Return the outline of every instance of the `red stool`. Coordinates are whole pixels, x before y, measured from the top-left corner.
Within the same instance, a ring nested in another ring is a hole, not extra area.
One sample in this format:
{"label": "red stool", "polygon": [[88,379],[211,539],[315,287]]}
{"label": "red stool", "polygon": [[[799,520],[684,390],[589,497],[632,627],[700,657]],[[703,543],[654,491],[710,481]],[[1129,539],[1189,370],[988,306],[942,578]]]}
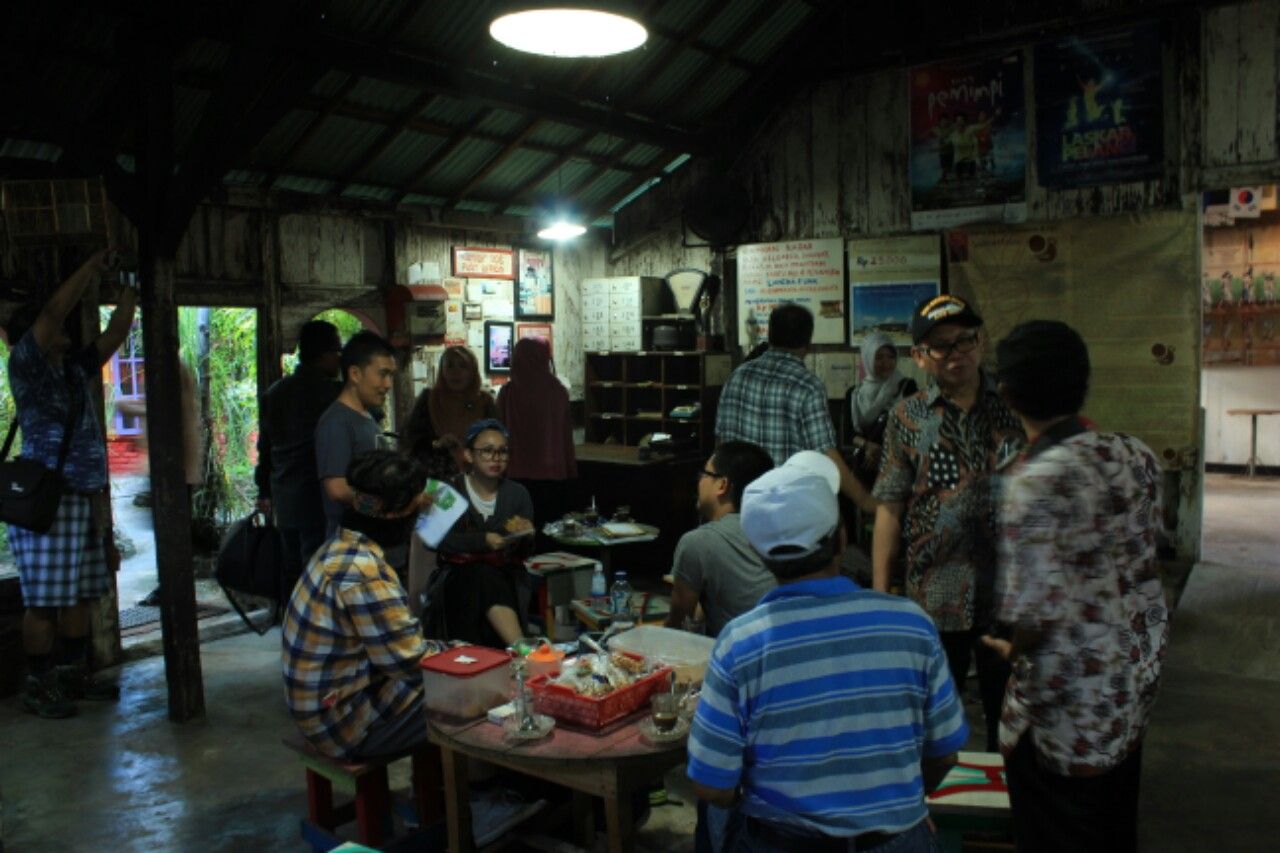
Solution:
{"label": "red stool", "polygon": [[[438,748],[428,743],[413,750],[358,763],[349,763],[322,755],[297,733],[282,739],[285,745],[299,754],[306,771],[308,816],[302,823],[302,836],[317,850],[326,850],[343,841],[333,833],[337,827],[354,820],[357,827],[357,842],[374,847],[387,839],[392,824],[391,800],[388,782],[388,765],[402,758],[411,757],[414,797],[421,828],[443,819],[442,764]],[[334,801],[334,787],[354,798],[349,802],[337,806]]]}

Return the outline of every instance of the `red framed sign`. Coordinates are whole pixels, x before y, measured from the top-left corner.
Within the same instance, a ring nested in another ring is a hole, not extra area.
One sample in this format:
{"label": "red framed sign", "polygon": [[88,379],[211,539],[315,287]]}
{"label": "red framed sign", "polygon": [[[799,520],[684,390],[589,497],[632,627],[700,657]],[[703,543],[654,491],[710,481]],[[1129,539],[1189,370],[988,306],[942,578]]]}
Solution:
{"label": "red framed sign", "polygon": [[515,280],[514,255],[513,249],[453,246],[452,251],[453,273],[454,277]]}

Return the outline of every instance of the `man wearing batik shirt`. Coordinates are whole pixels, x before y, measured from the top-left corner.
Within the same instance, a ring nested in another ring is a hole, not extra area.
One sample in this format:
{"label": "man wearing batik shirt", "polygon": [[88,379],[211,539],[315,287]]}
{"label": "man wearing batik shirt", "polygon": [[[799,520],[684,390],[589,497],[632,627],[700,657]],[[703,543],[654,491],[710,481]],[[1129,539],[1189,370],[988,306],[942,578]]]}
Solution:
{"label": "man wearing batik shirt", "polygon": [[418,620],[411,615],[405,591],[385,557],[386,547],[405,541],[424,502],[425,472],[414,459],[392,452],[375,450],[354,458],[344,476],[354,495],[353,504],[345,507],[338,531],[313,557],[290,599],[282,627],[282,660],[287,705],[303,736],[322,754],[352,760],[402,752],[426,741],[422,685],[418,665],[425,653],[440,650],[423,640]]}
{"label": "man wearing batik shirt", "polygon": [[987,749],[993,752],[1008,665],[977,640],[992,624],[995,557],[993,483],[998,466],[1015,455],[1024,440],[1022,427],[980,368],[984,343],[981,317],[963,300],[950,294],[920,302],[912,316],[911,326],[914,362],[933,379],[929,388],[895,405],[887,423],[880,473],[872,494],[879,501],[873,543],[873,585],[879,591],[889,591],[896,568],[905,568],[905,592],[931,616],[938,628],[957,689],[962,693],[971,658],[975,656],[986,726]]}
{"label": "man wearing batik shirt", "polygon": [[1087,348],[1078,334],[1061,322],[1035,321],[1018,326],[998,347],[999,390],[1022,421],[1032,443],[1002,484],[999,605],[1000,620],[1015,626],[1011,642],[987,638],[986,643],[1014,662],[999,729],[1019,851],[1135,850],[1141,744],[1155,696],[1167,640],[1168,614],[1156,568],[1160,467],[1151,450],[1132,436],[1089,431],[1077,416],[1085,398],[1090,370]]}

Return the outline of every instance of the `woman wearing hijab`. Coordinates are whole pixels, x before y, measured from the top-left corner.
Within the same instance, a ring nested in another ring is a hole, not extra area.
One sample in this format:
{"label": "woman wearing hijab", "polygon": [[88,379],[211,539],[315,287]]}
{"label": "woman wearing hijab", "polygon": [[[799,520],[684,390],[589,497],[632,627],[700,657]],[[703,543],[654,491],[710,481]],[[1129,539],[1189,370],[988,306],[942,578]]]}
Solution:
{"label": "woman wearing hijab", "polygon": [[435,384],[420,393],[403,429],[403,448],[425,467],[430,478],[448,481],[463,470],[463,438],[468,427],[476,420],[496,417],[496,406],[490,394],[482,389],[479,367],[474,355],[466,346],[451,346],[441,356]]}
{"label": "woman wearing hijab", "polygon": [[850,415],[856,454],[854,472],[863,481],[874,481],[880,460],[880,451],[888,412],[898,400],[916,393],[919,388],[914,380],[903,376],[897,369],[897,349],[887,334],[876,332],[865,338],[860,351],[866,376],[855,389],[850,398]]}
{"label": "woman wearing hijab", "polygon": [[509,382],[500,389],[497,402],[500,418],[509,429],[510,461],[507,475],[525,486],[532,497],[539,520],[550,521],[558,519],[571,508],[571,482],[577,475],[568,393],[562,383],[555,377],[548,345],[542,340],[527,338],[517,342],[514,350]]}

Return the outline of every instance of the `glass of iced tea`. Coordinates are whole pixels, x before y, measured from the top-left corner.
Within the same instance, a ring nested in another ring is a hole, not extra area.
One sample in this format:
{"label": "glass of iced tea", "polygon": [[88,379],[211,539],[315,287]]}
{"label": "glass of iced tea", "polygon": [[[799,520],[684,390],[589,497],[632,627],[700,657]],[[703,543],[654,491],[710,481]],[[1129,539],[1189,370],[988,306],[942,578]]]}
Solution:
{"label": "glass of iced tea", "polygon": [[676,697],[667,691],[653,695],[651,703],[651,717],[655,728],[658,732],[665,733],[673,731],[678,723],[678,708]]}

